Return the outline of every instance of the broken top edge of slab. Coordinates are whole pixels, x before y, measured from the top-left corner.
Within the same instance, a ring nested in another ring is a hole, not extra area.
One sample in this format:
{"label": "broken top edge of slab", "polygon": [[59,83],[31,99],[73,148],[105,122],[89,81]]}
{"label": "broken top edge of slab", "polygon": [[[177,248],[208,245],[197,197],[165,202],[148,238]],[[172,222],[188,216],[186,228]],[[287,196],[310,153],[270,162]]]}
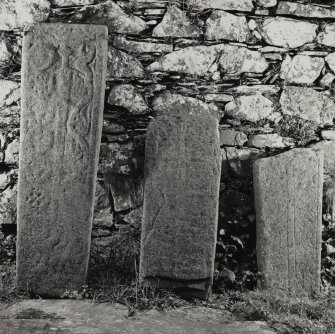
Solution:
{"label": "broken top edge of slab", "polygon": [[90,27],[90,29],[94,30],[106,35],[106,38],[108,38],[108,29],[106,25],[86,24],[58,23],[31,23],[27,28],[25,32],[25,33],[29,33],[33,32],[38,29],[43,28],[43,29],[48,28],[54,28],[52,29],[58,28],[72,27],[74,30],[79,30],[84,29]]}
{"label": "broken top edge of slab", "polygon": [[266,163],[270,161],[270,160],[274,160],[282,158],[287,158],[302,154],[308,154],[313,156],[314,155],[318,157],[322,156],[323,158],[324,152],[322,149],[304,148],[295,148],[290,150],[289,150],[274,156],[267,157],[258,159],[253,162],[254,167],[260,167],[261,165]]}

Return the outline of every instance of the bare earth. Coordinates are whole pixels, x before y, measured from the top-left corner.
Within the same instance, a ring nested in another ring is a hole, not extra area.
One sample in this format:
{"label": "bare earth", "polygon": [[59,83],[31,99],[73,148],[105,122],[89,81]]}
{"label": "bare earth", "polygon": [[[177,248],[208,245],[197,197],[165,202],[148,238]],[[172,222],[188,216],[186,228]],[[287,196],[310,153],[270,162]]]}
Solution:
{"label": "bare earth", "polygon": [[274,334],[275,332],[269,329],[265,323],[256,321],[245,322],[233,321],[230,312],[203,307],[186,307],[164,311],[154,310],[138,313],[128,318],[128,308],[119,304],[100,304],[85,300],[30,300],[22,301],[12,305],[0,305],[0,334],[18,334],[23,333],[46,334],[50,333],[65,334],[105,334],[109,333],[118,334],[124,333],[149,334],[224,334]]}

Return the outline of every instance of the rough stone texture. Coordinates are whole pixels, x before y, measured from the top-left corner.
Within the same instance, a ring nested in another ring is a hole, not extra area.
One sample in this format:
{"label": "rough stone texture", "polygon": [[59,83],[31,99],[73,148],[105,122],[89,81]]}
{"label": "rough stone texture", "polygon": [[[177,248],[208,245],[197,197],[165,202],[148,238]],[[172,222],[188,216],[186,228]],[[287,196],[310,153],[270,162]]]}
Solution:
{"label": "rough stone texture", "polygon": [[151,111],[149,107],[140,93],[135,87],[129,84],[125,84],[123,85],[117,85],[113,87],[108,97],[108,103],[112,105],[119,106],[126,108],[130,113],[136,115],[145,114]]}
{"label": "rough stone texture", "polygon": [[0,109],[6,106],[8,106],[16,102],[20,99],[20,85],[17,83],[12,81],[0,79],[0,88],[1,86],[0,93]]}
{"label": "rough stone texture", "polygon": [[203,33],[201,28],[187,17],[186,12],[185,12],[178,8],[178,7],[174,5],[172,6],[168,6],[167,10],[160,24],[159,24],[154,28],[152,36],[157,37],[166,37],[170,36],[177,37],[200,37]]}
{"label": "rough stone texture", "polygon": [[315,80],[319,77],[322,70],[324,66],[324,59],[320,57],[313,57],[302,55],[297,55],[293,57],[287,55],[282,64],[280,74],[280,78],[284,80],[288,83],[305,84],[313,84]]}
{"label": "rough stone texture", "polygon": [[335,141],[331,140],[330,141],[326,140],[324,140],[310,146],[312,149],[317,150],[322,150],[324,153],[324,159],[323,170],[324,174],[333,175],[331,176],[335,175]]}
{"label": "rough stone texture", "polygon": [[119,50],[113,47],[109,47],[108,54],[108,68],[107,72],[108,74],[108,78],[143,78],[145,75],[145,71],[141,63],[138,59],[131,55],[125,52]]}
{"label": "rough stone texture", "polygon": [[115,143],[102,143],[101,146],[99,158],[99,172],[103,174],[109,174],[132,175],[138,175],[138,165],[135,153],[133,142],[129,142],[125,144]]}
{"label": "rough stone texture", "polygon": [[326,73],[324,77],[320,80],[320,85],[324,87],[330,87],[334,81],[335,79],[335,75],[331,73]]}
{"label": "rough stone texture", "polygon": [[222,176],[225,177],[248,176],[252,175],[252,165],[253,161],[265,156],[264,152],[258,149],[252,148],[245,148],[225,147],[222,151]]}
{"label": "rough stone texture", "polygon": [[49,0],[51,4],[58,7],[77,6],[83,6],[92,5],[97,2],[95,1],[97,0]]}
{"label": "rough stone texture", "polygon": [[218,123],[218,119],[209,112],[201,108],[193,108],[192,103],[188,104],[186,99],[185,103],[173,103],[166,108],[159,109],[156,117],[149,125],[146,141],[145,164],[145,184],[140,267],[140,277],[144,285],[164,287],[184,290],[186,294],[206,298],[210,290],[213,278],[219,189],[220,177],[220,157]]}
{"label": "rough stone texture", "polygon": [[0,63],[2,63],[8,61],[11,57],[11,53],[10,53],[7,45],[5,41],[3,40],[1,40],[0,43]]}
{"label": "rough stone texture", "polygon": [[28,1],[24,0],[2,0],[0,3],[0,30],[12,30],[16,28],[27,28],[30,24],[44,21],[48,18],[50,9],[50,3],[46,0],[32,0]]}
{"label": "rough stone texture", "polygon": [[77,13],[72,17],[72,20],[77,21],[81,23],[85,23],[107,25],[109,33],[137,34],[139,34],[148,28],[146,22],[139,17],[134,15],[125,13],[123,9],[117,4],[113,1],[109,0],[106,2],[91,6],[84,7]]}
{"label": "rough stone texture", "polygon": [[190,112],[193,112],[197,114],[209,114],[217,118],[223,116],[223,112],[217,107],[211,103],[206,103],[198,99],[189,97],[183,96],[179,94],[175,94],[168,92],[163,92],[156,97],[153,102],[153,108],[157,116],[162,113],[169,114],[174,114],[176,110],[181,110],[185,108]]}
{"label": "rough stone texture", "polygon": [[18,209],[17,287],[21,289],[31,289],[41,295],[59,296],[63,291],[79,289],[85,282],[90,245],[90,238],[99,149],[102,125],[103,102],[107,56],[107,28],[100,26],[46,24],[34,25],[24,38],[23,53],[23,84]]}
{"label": "rough stone texture", "polygon": [[220,129],[220,146],[224,145],[231,146],[243,146],[243,145],[248,139],[246,135],[242,132],[231,129]]}
{"label": "rough stone texture", "polygon": [[335,140],[335,130],[322,130],[321,133],[322,138],[326,140]]}
{"label": "rough stone texture", "polygon": [[335,52],[333,53],[331,53],[325,57],[325,59],[327,63],[331,70],[335,73]]}
{"label": "rough stone texture", "polygon": [[335,23],[328,23],[324,25],[324,30],[318,34],[317,39],[317,41],[318,43],[326,46],[335,47]]}
{"label": "rough stone texture", "polygon": [[205,38],[209,40],[217,40],[224,39],[233,41],[244,42],[251,38],[251,34],[248,26],[247,21],[245,16],[237,16],[223,11],[215,10],[209,17],[206,22]]}
{"label": "rough stone texture", "polygon": [[19,141],[18,139],[14,139],[9,145],[8,143],[5,153],[5,162],[8,164],[16,164],[18,163],[19,153]]}
{"label": "rough stone texture", "polygon": [[263,21],[259,28],[260,32],[268,44],[283,47],[291,48],[295,48],[301,46],[305,44],[313,41],[316,36],[316,30],[318,27],[318,25],[310,23],[292,19],[286,18],[276,17],[274,18],[268,18]]}
{"label": "rough stone texture", "polygon": [[142,178],[126,175],[122,175],[114,174],[108,173],[110,174],[105,174],[105,181],[108,187],[113,203],[113,208],[116,212],[131,209],[136,207],[142,204],[143,198],[143,180]]}
{"label": "rough stone texture", "polygon": [[295,149],[276,156],[258,160],[254,164],[254,185],[257,227],[257,259],[258,267],[262,275],[260,286],[277,294],[297,296],[311,295],[320,291],[320,277],[321,263],[320,259],[321,249],[322,186],[323,182],[323,152],[306,149]]}
{"label": "rough stone texture", "polygon": [[335,104],[333,100],[327,92],[320,92],[308,87],[284,86],[280,101],[282,112],[285,114],[297,116],[307,120],[313,121],[319,124],[332,124],[335,112]]}
{"label": "rough stone texture", "polygon": [[280,1],[276,10],[276,14],[283,15],[291,15],[304,17],[315,18],[330,18],[335,19],[335,10],[333,9],[315,5],[311,4],[306,4],[284,1]]}
{"label": "rough stone texture", "polygon": [[247,48],[243,47],[239,47],[231,45],[226,45],[226,47],[221,54],[220,58],[219,63],[221,67],[221,71],[224,73],[233,74],[231,73],[238,74],[250,72],[253,73],[262,73],[268,68],[268,64],[262,54],[257,51],[252,51]]}
{"label": "rough stone texture", "polygon": [[260,94],[266,96],[270,96],[275,95],[280,91],[280,87],[272,85],[261,85],[249,86],[239,85],[241,86],[234,87],[225,91],[235,95],[249,95]]}
{"label": "rough stone texture", "polygon": [[129,40],[124,37],[125,36],[117,35],[119,36],[114,36],[113,46],[119,49],[126,50],[124,51],[135,53],[168,53],[173,51],[173,45],[171,44],[154,43],[150,42],[141,42]]}
{"label": "rough stone texture", "polygon": [[86,300],[27,300],[9,306],[5,305],[0,312],[1,322],[0,334],[24,334],[29,333],[40,334],[59,333],[76,334],[80,333],[101,334],[110,333],[113,327],[113,334],[133,333],[140,334],[169,334],[173,333],[184,334],[205,334],[209,333],[232,334],[276,334],[264,322],[256,321],[237,321],[232,314],[224,310],[219,310],[203,307],[183,307],[162,312],[155,310],[136,313],[136,317],[129,317],[127,307],[120,304],[96,303]]}
{"label": "rough stone texture", "polygon": [[234,118],[242,120],[247,120],[252,122],[256,122],[269,116],[275,111],[273,102],[267,98],[260,94],[255,94],[253,95],[242,95],[235,98],[233,102],[229,102],[225,107],[226,114]]}
{"label": "rough stone texture", "polygon": [[13,187],[8,187],[3,191],[0,194],[0,225],[3,224],[14,224],[16,223],[17,201],[17,187],[16,185]]}
{"label": "rough stone texture", "polygon": [[253,10],[254,8],[252,1],[253,0],[188,0],[189,4],[193,6],[196,6],[200,8],[210,8],[224,10],[229,10],[244,11],[248,12]]}
{"label": "rough stone texture", "polygon": [[277,134],[259,134],[255,135],[250,135],[248,138],[248,145],[260,148],[266,147],[273,148],[284,148],[288,146],[294,145],[294,144],[290,138],[284,138]]}
{"label": "rough stone texture", "polygon": [[265,8],[273,7],[277,5],[277,0],[256,0],[256,3],[260,6],[261,6]]}
{"label": "rough stone texture", "polygon": [[151,64],[146,68],[150,71],[164,71],[169,72],[171,71],[189,74],[202,76],[208,73],[211,67],[215,61],[219,53],[227,46],[223,45],[215,45],[213,46],[207,46],[187,47],[180,50],[175,51],[162,57],[157,61]]}
{"label": "rough stone texture", "polygon": [[222,72],[227,73],[240,73],[249,72],[262,73],[268,68],[268,64],[259,52],[250,50],[244,47],[222,44],[217,44],[219,45],[188,47],[173,52],[162,57],[157,61],[151,64],[146,68],[150,71],[156,71],[177,72],[202,76],[209,73],[219,55],[221,55],[219,62]]}

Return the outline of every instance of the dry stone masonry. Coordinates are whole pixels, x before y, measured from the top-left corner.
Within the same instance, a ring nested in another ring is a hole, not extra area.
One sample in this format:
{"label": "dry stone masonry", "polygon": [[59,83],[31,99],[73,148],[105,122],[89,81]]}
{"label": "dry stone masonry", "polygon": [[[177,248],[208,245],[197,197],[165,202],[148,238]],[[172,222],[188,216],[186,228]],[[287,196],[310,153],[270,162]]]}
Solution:
{"label": "dry stone masonry", "polygon": [[21,289],[28,289],[42,295],[59,296],[67,290],[76,290],[85,283],[90,247],[90,238],[92,222],[94,193],[102,124],[102,106],[105,83],[105,74],[107,63],[107,32],[104,26],[41,24],[32,27],[24,38],[23,49],[22,106],[18,210],[17,286]]}
{"label": "dry stone masonry", "polygon": [[205,109],[199,100],[162,93],[155,102],[157,116],[149,125],[146,144],[145,167],[145,184],[140,276],[144,285],[177,289],[187,289],[185,293],[196,296],[207,297],[212,284],[214,272],[214,263],[220,172],[220,157],[218,123],[216,111],[209,108]]}
{"label": "dry stone masonry", "polygon": [[288,152],[272,157],[260,159],[254,163],[254,181],[257,229],[257,249],[258,267],[262,275],[261,286],[276,293],[293,296],[312,295],[319,292],[320,288],[321,252],[321,226],[322,204],[323,160],[323,150],[294,149]]}
{"label": "dry stone masonry", "polygon": [[[108,29],[108,59],[104,113],[92,238],[92,262],[98,256],[107,260],[115,247],[114,241],[120,227],[139,228],[142,216],[144,175],[144,154],[147,129],[157,110],[164,110],[178,101],[196,110],[200,104],[203,109],[220,115],[219,127],[222,162],[220,186],[220,202],[230,204],[220,206],[218,224],[218,243],[215,263],[219,282],[230,269],[238,280],[245,276],[242,268],[256,276],[257,270],[255,255],[255,209],[253,203],[252,165],[255,160],[301,147],[320,145],[330,147],[335,140],[334,112],[335,58],[335,4],[333,0],[187,0],[183,1],[149,0],[31,0],[0,0],[0,242],[9,259],[15,258],[16,207],[19,147],[21,49],[24,32],[30,24],[40,22],[50,23],[106,25]],[[327,194],[334,194],[332,174],[325,170]],[[229,262],[224,262],[226,251],[219,248],[222,244],[229,250],[234,249]],[[330,201],[324,202],[327,212],[331,212]],[[325,154],[325,161],[331,160],[330,149]],[[126,272],[133,270],[128,266]]]}

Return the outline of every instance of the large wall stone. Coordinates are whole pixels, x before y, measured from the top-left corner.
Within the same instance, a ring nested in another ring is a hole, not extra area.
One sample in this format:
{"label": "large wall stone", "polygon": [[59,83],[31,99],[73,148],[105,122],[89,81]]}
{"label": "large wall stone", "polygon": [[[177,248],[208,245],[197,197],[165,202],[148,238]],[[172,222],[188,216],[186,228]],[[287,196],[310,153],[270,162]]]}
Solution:
{"label": "large wall stone", "polygon": [[316,36],[316,32],[318,25],[307,22],[297,20],[288,18],[276,17],[274,18],[266,18],[263,22],[259,29],[260,33],[268,44],[276,46],[292,48],[296,48],[301,46],[314,40]]}
{"label": "large wall stone", "polygon": [[323,177],[323,152],[309,149],[295,149],[273,157],[260,159],[254,163],[254,183],[257,229],[257,250],[258,266],[262,276],[260,283],[262,288],[267,289],[276,294],[295,296],[313,295],[320,292],[321,246],[322,189]]}
{"label": "large wall stone", "polygon": [[30,24],[47,20],[50,10],[50,3],[46,0],[33,0],[29,1],[23,0],[2,0],[0,3],[0,30],[13,30],[16,28],[27,28]]}
{"label": "large wall stone", "polygon": [[23,84],[18,205],[17,287],[24,290],[29,289],[40,295],[59,296],[67,290],[78,290],[85,282],[88,264],[93,213],[93,209],[99,150],[102,127],[103,100],[107,62],[107,30],[101,26],[46,24],[34,25],[24,39],[23,54]]}
{"label": "large wall stone", "polygon": [[246,17],[242,16],[237,16],[224,11],[215,10],[209,17],[206,22],[205,38],[209,40],[217,40],[224,39],[233,41],[244,42],[250,39],[251,35],[247,22]]}
{"label": "large wall stone", "polygon": [[333,99],[329,95],[329,93],[317,91],[312,88],[307,87],[289,86],[285,86],[280,99],[281,109],[284,114],[292,115],[321,124],[333,124],[333,120],[335,113],[335,104]]}

